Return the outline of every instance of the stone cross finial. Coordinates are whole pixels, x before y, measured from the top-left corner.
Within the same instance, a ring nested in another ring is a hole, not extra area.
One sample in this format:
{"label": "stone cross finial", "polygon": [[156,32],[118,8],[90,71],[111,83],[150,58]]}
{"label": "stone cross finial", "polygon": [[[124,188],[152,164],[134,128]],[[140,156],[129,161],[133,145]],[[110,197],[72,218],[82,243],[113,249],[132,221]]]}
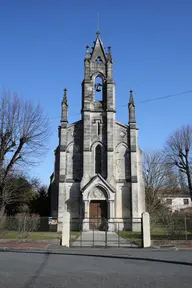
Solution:
{"label": "stone cross finial", "polygon": [[68,89],[64,88],[64,94],[62,102],[61,117],[61,122],[63,123],[67,123],[68,121],[68,105],[67,94],[67,90]]}
{"label": "stone cross finial", "polygon": [[130,95],[129,102],[129,106],[131,103],[134,107],[135,106],[133,96],[133,92],[134,91],[130,90]]}
{"label": "stone cross finial", "polygon": [[136,122],[135,111],[135,106],[133,96],[133,92],[134,91],[130,90],[130,95],[128,107],[129,109],[129,124],[133,125],[134,123],[134,127]]}
{"label": "stone cross finial", "polygon": [[89,47],[90,49],[89,45],[86,45],[86,59],[89,59],[90,58],[90,54]]}
{"label": "stone cross finial", "polygon": [[64,103],[67,107],[68,105],[67,94],[67,90],[68,89],[64,88],[64,92],[63,101],[63,105]]}

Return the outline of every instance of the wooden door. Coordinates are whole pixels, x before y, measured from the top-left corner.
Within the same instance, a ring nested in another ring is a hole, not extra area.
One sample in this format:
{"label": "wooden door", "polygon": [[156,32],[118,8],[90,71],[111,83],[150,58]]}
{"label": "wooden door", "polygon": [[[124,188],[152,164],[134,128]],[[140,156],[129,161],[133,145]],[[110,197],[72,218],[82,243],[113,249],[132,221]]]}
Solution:
{"label": "wooden door", "polygon": [[92,201],[90,202],[89,213],[89,224],[90,222],[89,227],[92,230],[98,230],[101,224],[101,216],[102,212],[101,208],[100,201]]}

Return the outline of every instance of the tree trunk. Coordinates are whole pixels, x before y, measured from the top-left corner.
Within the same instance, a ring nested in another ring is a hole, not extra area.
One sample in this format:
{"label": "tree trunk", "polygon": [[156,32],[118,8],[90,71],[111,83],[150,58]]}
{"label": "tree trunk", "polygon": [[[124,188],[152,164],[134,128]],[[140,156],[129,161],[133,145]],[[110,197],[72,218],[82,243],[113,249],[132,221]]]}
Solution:
{"label": "tree trunk", "polygon": [[5,216],[5,207],[6,206],[2,205],[0,207],[0,218]]}
{"label": "tree trunk", "polygon": [[192,202],[192,184],[190,171],[187,169],[187,171],[186,176],[187,174],[188,187],[191,199]]}

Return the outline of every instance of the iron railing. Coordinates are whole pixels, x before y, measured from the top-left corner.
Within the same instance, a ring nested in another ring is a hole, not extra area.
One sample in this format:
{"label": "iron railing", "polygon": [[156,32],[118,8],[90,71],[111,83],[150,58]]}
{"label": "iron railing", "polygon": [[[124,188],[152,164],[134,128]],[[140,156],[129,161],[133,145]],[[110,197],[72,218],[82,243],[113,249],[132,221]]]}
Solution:
{"label": "iron railing", "polygon": [[28,214],[23,213],[12,216],[4,216],[0,218],[0,239],[1,241],[8,240],[22,240],[20,241],[27,240],[57,240],[58,244],[61,238],[61,232],[57,232],[57,219],[50,219],[50,217],[40,217],[39,215],[35,214]]}
{"label": "iron railing", "polygon": [[168,215],[170,216],[159,218],[151,217],[151,240],[170,242],[173,241],[192,241],[192,218],[185,216],[181,217],[174,215]]}
{"label": "iron railing", "polygon": [[117,218],[110,220],[98,218],[91,218],[84,220],[75,218],[77,219],[71,219],[70,225],[71,229],[70,236],[70,243],[71,247],[142,247],[142,223],[141,218],[135,218],[133,219],[129,218],[121,220]]}

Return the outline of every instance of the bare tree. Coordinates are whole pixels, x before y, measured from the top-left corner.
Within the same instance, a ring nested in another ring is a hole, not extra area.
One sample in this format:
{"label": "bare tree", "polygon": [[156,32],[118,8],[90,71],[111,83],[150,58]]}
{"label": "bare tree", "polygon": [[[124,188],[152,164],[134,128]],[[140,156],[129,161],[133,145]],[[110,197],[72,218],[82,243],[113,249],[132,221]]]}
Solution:
{"label": "bare tree", "polygon": [[191,176],[192,168],[192,126],[190,125],[185,125],[173,132],[169,137],[166,143],[165,148],[165,152],[167,160],[167,163],[171,166],[169,167],[175,168],[186,177],[187,184],[191,199],[192,199],[192,180]]}
{"label": "bare tree", "polygon": [[167,212],[168,208],[164,202],[163,204],[161,197],[165,193],[171,193],[177,185],[177,181],[175,176],[166,164],[164,155],[162,151],[152,151],[154,152],[144,154],[143,171],[145,186],[146,204],[147,210],[151,215],[155,215],[157,216],[165,212]]}
{"label": "bare tree", "polygon": [[[39,105],[35,105],[30,101],[25,101],[16,95],[12,95],[8,92],[4,91],[0,101],[0,214],[3,214],[8,200],[7,197],[14,194],[10,192],[9,185],[9,178],[14,171],[14,170],[18,169],[18,164],[21,170],[24,166],[39,163],[46,152],[46,146],[49,134],[49,123],[48,118],[45,117],[41,108]],[[13,190],[12,186],[11,190]]]}

